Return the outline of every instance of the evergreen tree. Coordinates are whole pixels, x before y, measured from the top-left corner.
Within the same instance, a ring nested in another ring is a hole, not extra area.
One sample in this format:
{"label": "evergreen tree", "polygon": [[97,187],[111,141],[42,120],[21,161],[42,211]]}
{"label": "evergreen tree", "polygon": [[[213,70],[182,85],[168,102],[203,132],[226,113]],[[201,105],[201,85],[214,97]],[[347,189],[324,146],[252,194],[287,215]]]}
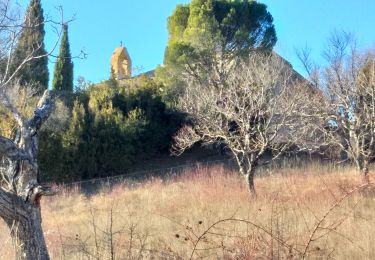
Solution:
{"label": "evergreen tree", "polygon": [[70,46],[68,38],[68,26],[64,24],[64,30],[62,39],[61,44],[59,56],[57,62],[55,66],[54,77],[52,85],[53,90],[65,91],[72,92],[73,90],[73,64],[71,59]]}
{"label": "evergreen tree", "polygon": [[25,60],[34,57],[24,65],[22,67],[17,73],[17,77],[20,81],[21,85],[30,84],[34,86],[39,93],[41,93],[48,88],[48,82],[49,78],[48,71],[48,60],[47,53],[45,49],[44,40],[45,33],[43,11],[41,4],[41,0],[31,0],[26,13],[25,22],[13,56],[13,59],[11,69],[11,73],[15,72]]}
{"label": "evergreen tree", "polygon": [[[166,86],[166,100],[170,103],[174,103],[173,95],[179,95],[184,89],[184,79],[191,77],[199,82],[206,81],[211,84],[225,84],[228,72],[235,67],[239,58],[246,59],[253,50],[271,51],[277,40],[272,16],[265,5],[252,0],[192,0],[189,4],[177,6],[172,15],[168,20],[169,37],[164,59],[164,66],[157,68],[156,77]],[[208,78],[209,74],[213,77]]]}
{"label": "evergreen tree", "polygon": [[252,0],[239,1],[219,0],[192,0],[191,4],[183,5],[178,5],[172,15],[168,20],[169,39],[165,55],[165,64],[171,63],[175,65],[179,63],[184,63],[188,58],[190,62],[194,57],[201,62],[207,58],[207,56],[213,52],[215,57],[224,56],[228,59],[241,55],[245,55],[255,49],[271,50],[275,44],[277,39],[273,23],[272,15],[267,10],[266,5],[258,3]]}
{"label": "evergreen tree", "polygon": [[[58,103],[55,120],[42,130],[39,145],[39,154],[38,161],[42,175],[44,181],[68,181],[122,174],[135,163],[149,158],[160,153],[167,153],[171,143],[172,137],[179,127],[182,121],[182,114],[171,113],[166,107],[161,98],[160,85],[146,76],[142,76],[128,82],[123,86],[119,86],[116,82],[111,80],[92,85],[83,91],[65,95]],[[74,100],[66,108],[65,105],[67,96]],[[68,120],[59,118],[63,113],[67,115]],[[64,108],[70,109],[68,113]]]}

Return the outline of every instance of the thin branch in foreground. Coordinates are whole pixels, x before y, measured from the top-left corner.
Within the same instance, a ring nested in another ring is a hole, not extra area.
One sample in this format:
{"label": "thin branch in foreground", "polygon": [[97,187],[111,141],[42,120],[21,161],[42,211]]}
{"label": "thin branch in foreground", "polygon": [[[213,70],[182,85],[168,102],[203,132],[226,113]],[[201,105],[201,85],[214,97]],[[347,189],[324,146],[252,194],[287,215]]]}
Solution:
{"label": "thin branch in foreground", "polygon": [[362,191],[374,185],[374,183],[365,183],[355,188],[348,192],[334,203],[325,213],[319,220],[314,227],[311,232],[308,240],[302,253],[301,258],[305,259],[307,255],[307,252],[311,244],[314,240],[314,237],[316,233],[321,226],[321,225],[326,219],[333,211],[335,209],[341,205],[344,200],[345,200],[354,194],[360,191]]}

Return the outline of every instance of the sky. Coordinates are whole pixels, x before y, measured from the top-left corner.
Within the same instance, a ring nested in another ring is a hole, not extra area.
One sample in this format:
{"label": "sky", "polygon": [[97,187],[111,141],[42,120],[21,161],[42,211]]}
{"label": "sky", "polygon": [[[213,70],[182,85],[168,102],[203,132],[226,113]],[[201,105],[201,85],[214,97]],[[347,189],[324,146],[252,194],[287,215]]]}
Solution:
{"label": "sky", "polygon": [[[96,0],[41,0],[45,15],[58,19],[57,5],[63,7],[65,19],[75,18],[69,25],[69,38],[73,57],[78,55],[82,49],[87,53],[87,59],[74,59],[74,79],[81,75],[87,80],[95,83],[109,78],[110,72],[110,58],[114,49],[122,43],[128,50],[135,68],[135,73],[145,72],[154,69],[158,64],[162,64],[168,37],[167,28],[167,19],[172,13],[177,4],[189,3],[189,0],[108,0],[104,1]],[[275,51],[291,62],[295,69],[304,75],[303,69],[295,54],[295,50],[307,46],[312,49],[312,58],[318,63],[323,63],[321,56],[330,33],[335,30],[345,30],[356,35],[360,48],[375,47],[375,0],[359,0],[355,1],[343,0],[317,0],[313,1],[295,0],[265,0],[260,2],[265,3],[273,16],[278,40]],[[50,26],[46,26],[46,47],[48,51],[53,47],[57,37]],[[26,8],[29,1],[25,0],[13,0]],[[54,64],[51,58],[49,69],[52,78]]]}

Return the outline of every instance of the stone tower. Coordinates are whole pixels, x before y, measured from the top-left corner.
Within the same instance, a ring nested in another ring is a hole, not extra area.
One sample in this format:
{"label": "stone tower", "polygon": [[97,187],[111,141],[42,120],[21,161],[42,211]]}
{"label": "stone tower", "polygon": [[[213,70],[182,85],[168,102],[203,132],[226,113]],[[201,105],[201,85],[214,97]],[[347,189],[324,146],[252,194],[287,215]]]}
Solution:
{"label": "stone tower", "polygon": [[111,59],[111,72],[115,78],[115,79],[120,80],[127,79],[131,78],[131,72],[132,66],[131,59],[126,48],[121,46],[121,47],[116,48],[113,53]]}

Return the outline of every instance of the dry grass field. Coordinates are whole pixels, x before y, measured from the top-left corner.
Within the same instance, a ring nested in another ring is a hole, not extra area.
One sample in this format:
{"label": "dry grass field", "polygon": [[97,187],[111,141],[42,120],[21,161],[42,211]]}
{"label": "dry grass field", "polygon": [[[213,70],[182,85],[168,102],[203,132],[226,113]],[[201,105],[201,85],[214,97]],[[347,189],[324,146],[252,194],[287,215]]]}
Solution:
{"label": "dry grass field", "polygon": [[[44,232],[52,259],[303,259],[375,259],[375,190],[372,186],[364,187],[355,171],[350,168],[336,168],[315,164],[296,169],[274,169],[263,173],[261,177],[256,178],[257,196],[250,196],[243,181],[237,173],[226,170],[220,166],[208,168],[201,167],[169,180],[154,179],[146,181],[135,188],[119,185],[111,190],[106,190],[89,197],[83,195],[77,190],[63,190],[59,196],[43,200],[42,204]],[[7,228],[0,222],[1,259],[11,259],[13,250]]]}

